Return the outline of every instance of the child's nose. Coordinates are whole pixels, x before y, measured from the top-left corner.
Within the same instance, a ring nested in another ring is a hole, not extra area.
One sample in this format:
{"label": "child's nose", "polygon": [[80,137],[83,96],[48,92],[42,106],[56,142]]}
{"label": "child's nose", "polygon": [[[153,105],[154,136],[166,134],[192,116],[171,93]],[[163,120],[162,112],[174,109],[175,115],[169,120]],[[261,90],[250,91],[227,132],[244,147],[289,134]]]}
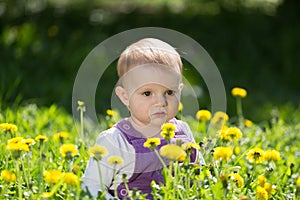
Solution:
{"label": "child's nose", "polygon": [[159,106],[167,106],[167,99],[165,95],[157,95],[155,98],[155,104]]}

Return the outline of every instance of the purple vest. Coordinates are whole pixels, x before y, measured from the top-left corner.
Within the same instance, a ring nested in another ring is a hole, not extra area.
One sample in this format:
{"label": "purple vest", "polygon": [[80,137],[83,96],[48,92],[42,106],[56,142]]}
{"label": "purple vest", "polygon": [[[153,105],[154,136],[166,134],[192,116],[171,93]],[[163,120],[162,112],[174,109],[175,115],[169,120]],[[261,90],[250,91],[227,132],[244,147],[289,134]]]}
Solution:
{"label": "purple vest", "polygon": [[[162,183],[164,180],[162,173],[163,166],[157,157],[154,151],[152,151],[148,148],[145,148],[143,145],[147,138],[143,138],[139,132],[137,132],[127,120],[122,120],[115,125],[121,132],[125,137],[128,142],[134,147],[135,151],[135,168],[133,173],[131,177],[127,177],[129,190],[135,188],[141,191],[145,194],[147,194],[147,199],[152,199],[150,183],[153,179],[157,183]],[[171,143],[176,143],[176,140],[180,139],[184,142],[191,142],[183,131],[182,128],[175,118],[168,122],[176,125],[175,136],[171,141]],[[119,198],[122,199],[128,195],[125,186],[122,182],[117,188]],[[156,148],[159,149],[168,143],[163,139],[161,139],[161,144]],[[190,157],[191,162],[194,162],[196,158],[196,152],[193,152]],[[163,158],[166,164],[168,164],[168,160]],[[113,194],[113,191],[108,191],[112,194]]]}

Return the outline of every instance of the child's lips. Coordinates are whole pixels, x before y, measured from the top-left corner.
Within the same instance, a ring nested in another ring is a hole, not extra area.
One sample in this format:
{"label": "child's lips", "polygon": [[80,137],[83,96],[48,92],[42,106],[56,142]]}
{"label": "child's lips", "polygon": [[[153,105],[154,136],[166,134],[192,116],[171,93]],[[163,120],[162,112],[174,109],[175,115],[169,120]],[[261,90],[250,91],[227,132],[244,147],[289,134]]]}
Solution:
{"label": "child's lips", "polygon": [[166,116],[166,112],[156,112],[152,114],[154,116],[158,118],[162,118]]}

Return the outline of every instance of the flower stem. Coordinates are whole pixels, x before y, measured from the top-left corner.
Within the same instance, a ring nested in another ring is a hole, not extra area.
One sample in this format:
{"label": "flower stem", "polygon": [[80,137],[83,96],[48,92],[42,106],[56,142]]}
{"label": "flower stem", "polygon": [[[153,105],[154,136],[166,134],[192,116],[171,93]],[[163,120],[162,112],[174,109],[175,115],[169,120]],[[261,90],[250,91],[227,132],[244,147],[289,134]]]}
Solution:
{"label": "flower stem", "polygon": [[130,191],[127,183],[126,176],[125,177],[123,173],[123,182],[128,195],[128,197],[126,198],[130,198],[128,199],[133,200],[132,195],[129,195],[130,193]]}
{"label": "flower stem", "polygon": [[239,125],[242,129],[244,125],[244,119],[242,109],[242,104],[241,100],[242,101],[240,97],[237,97],[236,100],[236,106],[238,118]]}
{"label": "flower stem", "polygon": [[[164,199],[174,199],[174,188],[172,188],[172,169],[173,163],[171,160],[171,162],[168,169],[166,168],[164,169],[168,170],[168,175],[165,179],[165,181],[166,191],[170,191],[169,192],[165,192],[163,200]],[[171,192],[173,189],[173,197],[171,193]]]}
{"label": "flower stem", "polygon": [[31,184],[31,170],[30,172],[31,168],[31,164],[32,152],[30,152],[30,153],[27,157],[27,165],[28,175],[27,173],[28,177],[27,176],[28,180],[28,185],[29,183],[28,188],[29,188]]}
{"label": "flower stem", "polygon": [[167,167],[165,163],[159,154],[157,150],[158,149],[154,149],[154,151],[158,158],[162,164],[164,168],[168,168]]}
{"label": "flower stem", "polygon": [[[248,180],[245,185],[245,187],[251,187],[251,183],[252,185],[254,182],[254,180],[256,172],[256,165],[257,167],[256,163],[253,163],[252,173],[251,174]],[[248,190],[246,190],[245,195],[247,195],[248,194]]]}
{"label": "flower stem", "polygon": [[114,196],[117,197],[118,197],[116,183],[116,164],[114,164],[114,171],[113,169],[114,176],[113,174],[114,178]]}
{"label": "flower stem", "polygon": [[197,131],[198,133],[202,134],[206,134],[207,138],[208,136],[208,134],[206,126],[206,121],[202,120],[198,120]]}
{"label": "flower stem", "polygon": [[187,199],[191,198],[189,197],[191,184],[190,173],[187,172],[186,175],[186,180],[185,184],[187,185],[185,185],[186,191],[186,199]]}
{"label": "flower stem", "polygon": [[22,159],[21,161],[21,165],[24,170],[23,169],[24,173],[25,179],[27,187],[29,188],[29,183],[28,172],[29,168],[28,167],[26,170],[25,165],[23,161]]}
{"label": "flower stem", "polygon": [[18,183],[18,199],[20,200],[24,199],[22,197],[22,192],[23,194],[22,189],[22,184],[20,170],[19,165],[19,161],[18,158],[15,162],[16,171]]}
{"label": "flower stem", "polygon": [[104,192],[104,190],[105,192],[102,178],[101,167],[99,161],[97,161],[98,170],[100,182],[101,188],[101,192]]}
{"label": "flower stem", "polygon": [[44,142],[40,141],[40,144],[39,149],[40,147],[39,158],[40,163],[39,166],[40,166],[39,171],[38,186],[39,184],[39,193],[42,194],[44,189],[43,187],[44,187],[42,179],[43,177],[43,167],[44,169],[43,162],[44,164],[43,159],[43,143]]}
{"label": "flower stem", "polygon": [[83,115],[83,109],[80,109],[80,134],[81,138],[83,141],[84,142],[85,142],[84,135],[84,130]]}
{"label": "flower stem", "polygon": [[8,184],[3,184],[3,189],[1,189],[1,193],[0,193],[3,198],[5,195],[8,191],[7,192]]}
{"label": "flower stem", "polygon": [[[177,160],[174,164],[174,181],[173,185],[175,185],[172,187],[176,187],[174,189],[175,196],[174,194],[174,199],[184,199],[184,198],[181,192],[179,187],[177,186],[182,185],[177,183],[179,183],[178,179],[180,176],[178,167],[179,165]],[[185,192],[188,193],[188,191]]]}

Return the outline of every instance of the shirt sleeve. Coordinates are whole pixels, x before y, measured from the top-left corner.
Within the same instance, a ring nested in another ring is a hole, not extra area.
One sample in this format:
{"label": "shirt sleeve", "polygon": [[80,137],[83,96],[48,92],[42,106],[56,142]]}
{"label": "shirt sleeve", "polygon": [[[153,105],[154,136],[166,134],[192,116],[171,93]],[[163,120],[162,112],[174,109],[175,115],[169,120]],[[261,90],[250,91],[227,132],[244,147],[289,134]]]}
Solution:
{"label": "shirt sleeve", "polygon": [[[95,161],[93,157],[90,158],[84,173],[83,177],[81,178],[82,182],[81,189],[88,189],[93,197],[97,197],[98,192],[101,191],[101,187],[102,183],[105,190],[111,189],[113,190],[114,181],[115,181],[118,186],[122,181],[122,175],[125,174],[129,177],[133,174],[135,159],[135,152],[133,147],[127,142],[122,133],[116,128],[114,127],[104,132],[101,132],[96,141],[96,145],[102,146],[106,148],[108,152],[107,156],[103,157],[99,162]],[[124,162],[121,166],[116,165],[116,179],[117,180],[113,180],[114,174],[114,167],[106,160],[111,156],[118,156],[122,158]],[[108,192],[107,194],[107,199],[111,198]]]}

